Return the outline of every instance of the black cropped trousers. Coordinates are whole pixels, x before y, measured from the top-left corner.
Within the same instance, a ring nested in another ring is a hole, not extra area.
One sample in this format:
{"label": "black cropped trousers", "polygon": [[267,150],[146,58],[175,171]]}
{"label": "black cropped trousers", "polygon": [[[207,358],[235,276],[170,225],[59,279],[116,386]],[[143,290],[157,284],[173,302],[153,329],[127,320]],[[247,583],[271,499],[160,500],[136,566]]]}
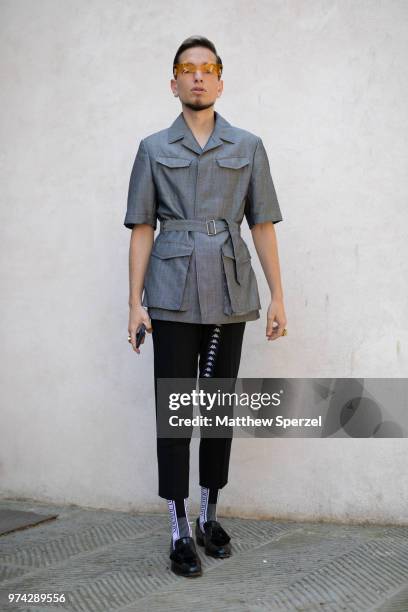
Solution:
{"label": "black cropped trousers", "polygon": [[[246,322],[231,323],[219,325],[189,323],[155,319],[151,318],[154,356],[154,379],[156,410],[156,418],[158,409],[157,396],[157,378],[194,378],[200,377],[234,378],[238,376],[244,333]],[[158,495],[166,499],[189,498],[190,445],[191,436],[186,438],[163,438],[157,436],[158,486]],[[201,437],[199,448],[199,486],[211,488],[222,488],[227,484],[232,438]]]}

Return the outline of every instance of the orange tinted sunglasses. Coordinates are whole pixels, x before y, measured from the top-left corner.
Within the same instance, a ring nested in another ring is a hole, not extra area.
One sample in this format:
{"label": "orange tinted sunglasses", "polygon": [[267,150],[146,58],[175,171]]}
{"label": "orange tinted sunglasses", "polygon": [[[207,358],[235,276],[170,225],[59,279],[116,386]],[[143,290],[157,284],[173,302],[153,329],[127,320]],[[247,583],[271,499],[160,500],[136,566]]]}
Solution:
{"label": "orange tinted sunglasses", "polygon": [[189,74],[194,73],[198,70],[206,74],[216,74],[217,76],[221,76],[223,67],[221,63],[205,63],[198,65],[191,63],[184,63],[174,64],[173,69],[173,73],[175,77],[179,74]]}

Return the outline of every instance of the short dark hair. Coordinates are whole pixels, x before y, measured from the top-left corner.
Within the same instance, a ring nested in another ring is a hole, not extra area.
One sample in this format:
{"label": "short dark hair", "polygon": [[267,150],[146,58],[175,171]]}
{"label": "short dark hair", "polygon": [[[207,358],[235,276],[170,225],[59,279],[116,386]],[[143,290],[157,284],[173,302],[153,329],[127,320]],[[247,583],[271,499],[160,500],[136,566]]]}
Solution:
{"label": "short dark hair", "polygon": [[[198,35],[194,35],[184,40],[178,49],[174,58],[173,63],[173,76],[174,74],[174,65],[179,63],[179,56],[187,49],[198,46],[205,47],[212,51],[216,55],[216,59],[217,63],[223,64],[221,58],[218,54],[216,49],[214,43],[207,38],[203,36]],[[220,75],[218,78],[222,77]]]}

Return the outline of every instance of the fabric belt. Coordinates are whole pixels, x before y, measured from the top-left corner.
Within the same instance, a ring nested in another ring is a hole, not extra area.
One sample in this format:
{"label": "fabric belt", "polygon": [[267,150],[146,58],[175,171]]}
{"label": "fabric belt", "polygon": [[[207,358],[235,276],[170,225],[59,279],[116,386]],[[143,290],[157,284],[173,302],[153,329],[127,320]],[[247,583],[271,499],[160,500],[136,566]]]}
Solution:
{"label": "fabric belt", "polygon": [[164,231],[179,230],[185,230],[196,231],[206,233],[210,236],[229,229],[228,222],[224,219],[219,218],[215,219],[204,220],[194,219],[167,219],[160,222],[160,229]]}
{"label": "fabric belt", "polygon": [[160,231],[168,231],[181,230],[196,231],[206,233],[209,237],[228,230],[231,238],[235,260],[235,269],[237,281],[241,284],[244,278],[243,273],[238,258],[239,248],[238,241],[241,239],[240,234],[240,224],[227,218],[214,218],[206,220],[194,219],[166,219],[160,222]]}

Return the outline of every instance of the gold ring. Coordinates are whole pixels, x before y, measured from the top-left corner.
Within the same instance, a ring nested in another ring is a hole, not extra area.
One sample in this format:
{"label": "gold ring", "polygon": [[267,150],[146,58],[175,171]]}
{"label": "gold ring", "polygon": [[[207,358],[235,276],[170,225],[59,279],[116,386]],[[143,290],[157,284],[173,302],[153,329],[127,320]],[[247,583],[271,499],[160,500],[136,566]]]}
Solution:
{"label": "gold ring", "polygon": [[288,333],[286,328],[284,328],[281,335],[284,336],[288,335],[286,334]]}

